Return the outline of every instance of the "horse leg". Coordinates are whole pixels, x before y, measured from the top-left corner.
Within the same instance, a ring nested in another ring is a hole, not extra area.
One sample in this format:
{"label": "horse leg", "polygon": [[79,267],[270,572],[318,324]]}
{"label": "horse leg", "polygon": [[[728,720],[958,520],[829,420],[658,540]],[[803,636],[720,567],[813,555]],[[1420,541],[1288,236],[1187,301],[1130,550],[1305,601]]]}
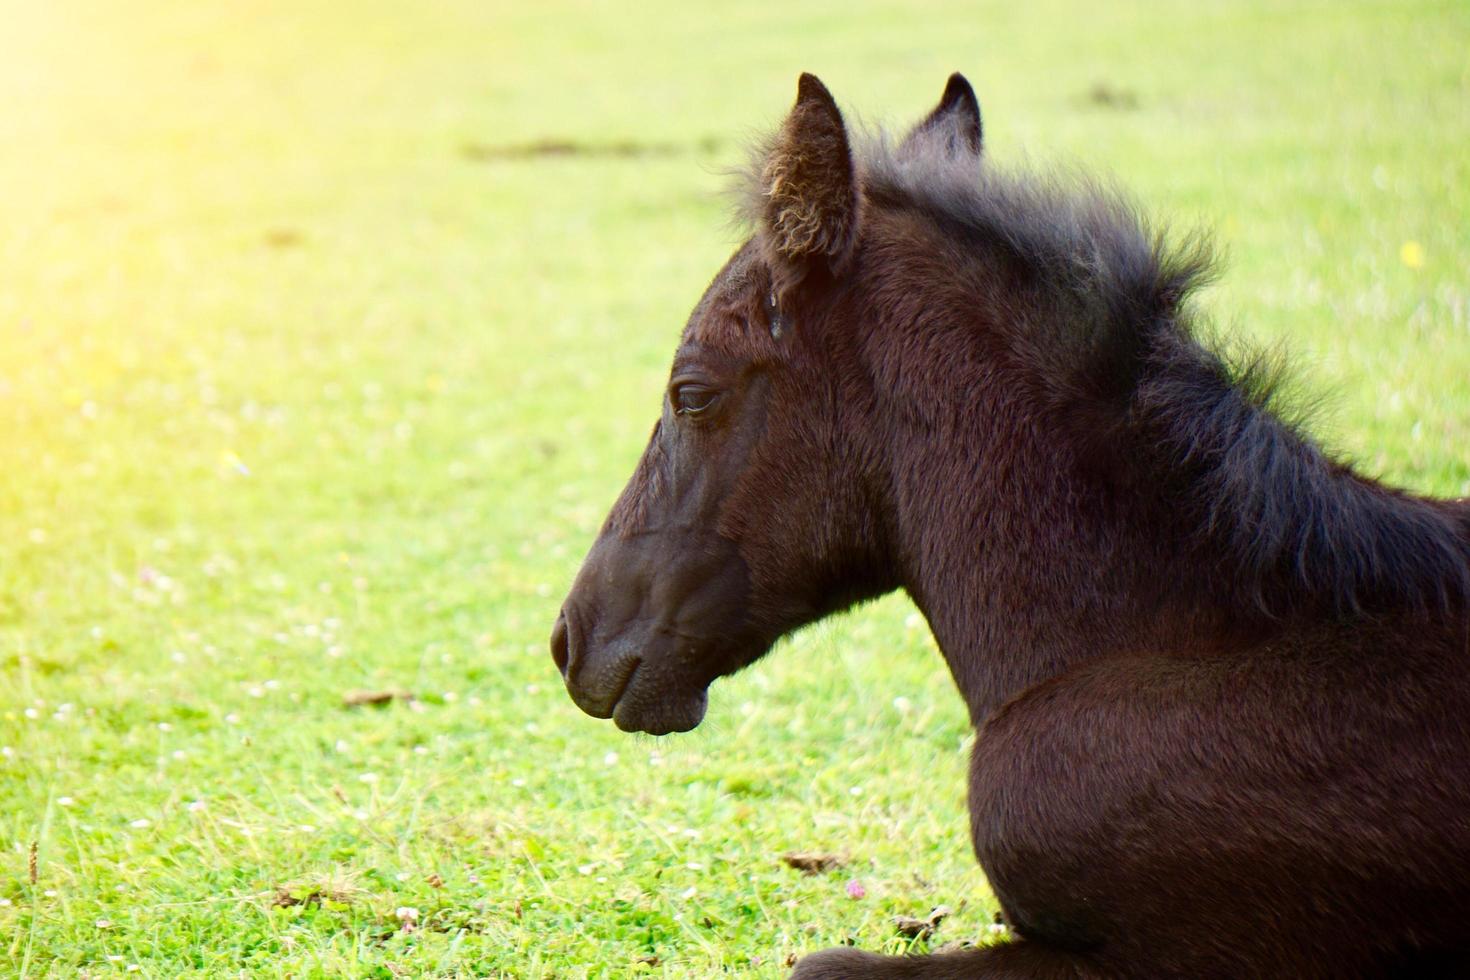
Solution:
{"label": "horse leg", "polygon": [[844,948],[829,949],[801,959],[790,980],[980,980],[1098,980],[1115,975],[1101,970],[1084,954],[1056,950],[1025,940],[1016,940],[982,948],[923,956],[885,956]]}

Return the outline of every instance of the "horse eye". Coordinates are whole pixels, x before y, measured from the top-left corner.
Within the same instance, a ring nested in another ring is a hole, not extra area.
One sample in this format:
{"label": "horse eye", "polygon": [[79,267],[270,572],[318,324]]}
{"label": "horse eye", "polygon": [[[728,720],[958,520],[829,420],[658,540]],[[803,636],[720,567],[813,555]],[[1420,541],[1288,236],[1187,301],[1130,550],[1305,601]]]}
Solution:
{"label": "horse eye", "polygon": [[705,411],[714,403],[718,396],[718,392],[711,388],[696,384],[685,384],[680,386],[675,390],[673,399],[676,413],[683,415],[696,415]]}
{"label": "horse eye", "polygon": [[778,306],[776,295],[773,291],[766,297],[765,311],[771,335],[775,339],[780,339],[784,331],[785,323]]}

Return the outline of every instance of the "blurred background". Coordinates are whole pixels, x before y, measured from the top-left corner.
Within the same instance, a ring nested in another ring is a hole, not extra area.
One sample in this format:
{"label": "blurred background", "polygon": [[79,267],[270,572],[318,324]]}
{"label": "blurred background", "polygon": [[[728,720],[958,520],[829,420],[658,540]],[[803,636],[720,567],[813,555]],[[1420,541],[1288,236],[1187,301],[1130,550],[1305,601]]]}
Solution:
{"label": "blurred background", "polygon": [[[334,3],[0,2],[0,973],[28,975],[781,976],[792,953],[851,940],[892,951],[987,938],[994,906],[970,858],[962,798],[967,723],[923,624],[901,596],[802,633],[753,670],[716,686],[704,728],[672,739],[633,738],[578,713],[563,693],[544,641],[577,564],[643,446],[686,313],[739,238],[722,195],[727,172],[788,110],[800,70],[818,72],[856,122],[904,128],[933,106],[950,71],[963,70],[980,93],[991,160],[1108,174],[1174,226],[1211,226],[1229,261],[1203,306],[1224,331],[1289,346],[1307,388],[1328,395],[1316,432],[1371,473],[1427,493],[1470,495],[1470,8],[1459,2],[868,3]],[[955,912],[929,940],[896,936],[890,918],[945,904]],[[840,869],[803,877],[780,861],[790,850],[840,855]]]}

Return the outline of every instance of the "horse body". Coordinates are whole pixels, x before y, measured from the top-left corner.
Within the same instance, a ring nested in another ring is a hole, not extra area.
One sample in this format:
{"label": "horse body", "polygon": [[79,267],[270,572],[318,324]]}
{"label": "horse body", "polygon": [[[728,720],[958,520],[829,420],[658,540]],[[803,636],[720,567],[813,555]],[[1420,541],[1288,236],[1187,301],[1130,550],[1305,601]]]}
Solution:
{"label": "horse body", "polygon": [[852,154],[839,111],[819,81],[804,75],[795,108],[750,180],[757,233],[718,276],[689,320],[651,444],[583,566],[552,637],[553,654],[578,705],[625,728],[661,733],[699,723],[709,682],[760,657],[781,634],[855,602],[903,587],[926,616],[979,732],[969,777],[973,845],[1018,940],[961,954],[891,959],[840,948],[802,960],[799,978],[1384,976],[1459,975],[1470,959],[1470,508],[1387,489],[1331,459],[1271,409],[1275,375],[1262,361],[1235,367],[1196,338],[1186,298],[1209,270],[1204,248],[1166,249],[1115,196],[1094,190],[1075,195],[982,168],[979,109],[968,84],[955,75],[938,108],[899,145]]}
{"label": "horse body", "polygon": [[[1470,968],[1470,854],[1470,623],[1454,600],[1440,606],[1432,583],[1458,584],[1454,534],[1464,523],[1465,506],[1401,497],[1326,461],[1281,425],[1268,425],[1274,465],[1313,468],[1316,479],[1290,479],[1295,498],[1278,502],[1282,524],[1293,554],[1254,583],[1232,552],[1229,527],[1201,536],[1198,516],[1144,490],[1157,475],[1143,443],[1154,431],[1114,431],[1138,472],[1098,476],[1087,458],[1014,389],[977,380],[971,408],[989,421],[1013,420],[1010,430],[979,445],[921,425],[891,440],[905,587],[926,614],[979,730],[970,781],[973,847],[1016,933],[1054,957],[1037,975],[1179,977],[1417,975],[1432,964]],[[1378,509],[1393,516],[1332,546],[1373,549],[1372,535],[1412,538],[1421,518],[1434,526],[1434,545],[1385,568],[1359,567],[1346,577],[1296,565],[1313,534],[1329,535],[1334,512]],[[815,958],[798,976],[931,976],[918,966],[834,950],[834,968]],[[988,961],[1019,955],[1009,950],[954,957],[955,976],[990,976]],[[1448,558],[1443,568],[1415,568],[1415,559]]]}
{"label": "horse body", "polygon": [[1449,636],[1426,637],[1413,647],[1381,634],[1371,640],[1321,633],[1280,636],[1232,655],[1145,654],[1099,657],[1023,693],[990,719],[976,744],[971,781],[972,830],[978,854],[1019,935],[1032,942],[1077,953],[1081,976],[1255,976],[1332,977],[1412,975],[1429,960],[1453,957],[1465,968],[1470,862],[1463,817],[1470,805],[1470,781],[1463,776],[1469,698],[1455,662],[1464,658]]}

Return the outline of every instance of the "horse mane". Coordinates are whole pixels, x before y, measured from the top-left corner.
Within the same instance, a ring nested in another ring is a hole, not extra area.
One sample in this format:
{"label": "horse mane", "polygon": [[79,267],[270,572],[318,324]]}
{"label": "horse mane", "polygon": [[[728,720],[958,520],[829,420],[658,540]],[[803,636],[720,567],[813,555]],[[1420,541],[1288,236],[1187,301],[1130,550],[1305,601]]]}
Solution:
{"label": "horse mane", "polygon": [[1470,507],[1416,497],[1362,476],[1308,437],[1302,419],[1281,409],[1291,382],[1282,355],[1241,346],[1227,357],[1222,343],[1208,339],[1190,300],[1218,268],[1207,236],[1196,233],[1174,239],[1148,222],[1122,192],[1088,177],[1009,172],[924,145],[895,145],[880,135],[860,141],[854,156],[865,209],[890,209],[925,217],[962,252],[1000,257],[1027,282],[1032,310],[1002,328],[1016,332],[1014,348],[1050,410],[1079,421],[1077,438],[1110,448],[1113,466],[1134,469],[1130,484],[1160,495],[1160,507],[1184,520],[1188,543],[1220,564],[1222,587],[1244,595],[1270,616],[1313,610],[1349,617],[1406,609],[1428,612],[1470,605]]}
{"label": "horse mane", "polygon": [[1161,487],[1176,487],[1195,536],[1203,542],[1223,545],[1231,559],[1226,572],[1262,610],[1277,616],[1325,604],[1334,614],[1353,617],[1395,610],[1429,613],[1470,605],[1470,513],[1453,514],[1447,504],[1416,497],[1363,476],[1315,443],[1294,420],[1272,409],[1287,382],[1280,357],[1262,354],[1233,362],[1202,344],[1184,326],[1159,342],[1135,389],[1130,410],[1134,448],[1151,447],[1144,455]]}

